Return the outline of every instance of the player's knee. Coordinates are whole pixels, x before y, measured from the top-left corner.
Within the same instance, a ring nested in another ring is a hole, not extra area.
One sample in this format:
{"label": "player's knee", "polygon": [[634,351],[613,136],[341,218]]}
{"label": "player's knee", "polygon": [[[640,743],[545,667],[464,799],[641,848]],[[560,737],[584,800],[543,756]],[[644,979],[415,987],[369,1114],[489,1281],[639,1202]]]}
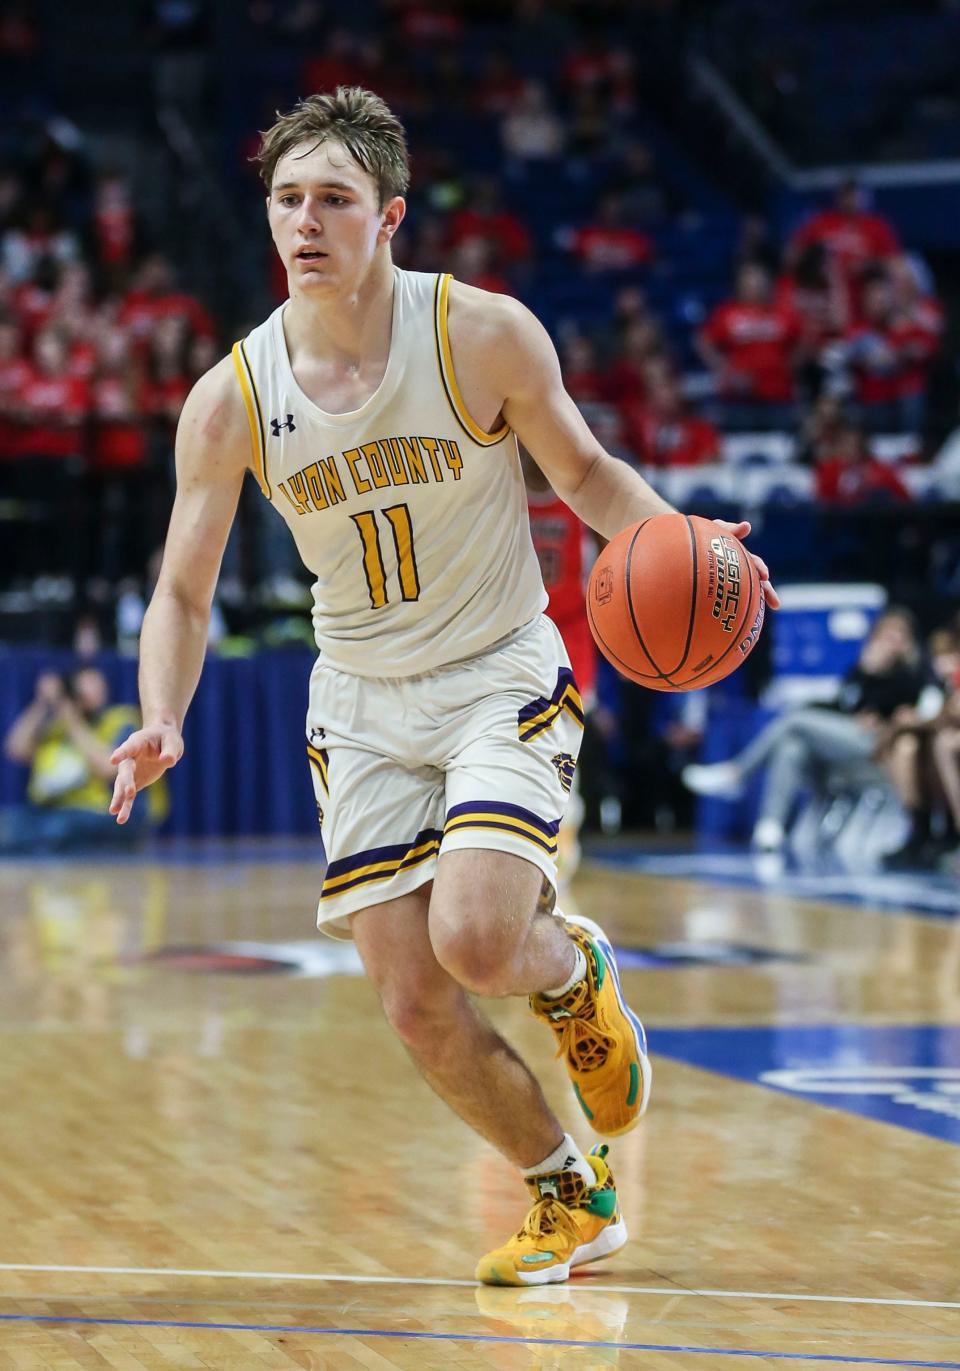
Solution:
{"label": "player's knee", "polygon": [[431,938],[436,956],[442,967],[462,986],[473,994],[497,996],[505,993],[510,984],[515,940],[504,925],[478,915],[474,918],[466,914],[454,923],[439,919],[431,922]]}

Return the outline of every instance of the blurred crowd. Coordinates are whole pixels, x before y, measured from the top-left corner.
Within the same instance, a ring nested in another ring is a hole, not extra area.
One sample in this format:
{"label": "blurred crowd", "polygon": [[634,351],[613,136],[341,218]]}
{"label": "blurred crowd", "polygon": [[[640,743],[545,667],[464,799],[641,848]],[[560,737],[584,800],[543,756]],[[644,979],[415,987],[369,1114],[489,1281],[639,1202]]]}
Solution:
{"label": "blurred crowd", "polygon": [[216,328],[202,302],[178,288],[171,262],[143,242],[128,179],[115,169],[93,170],[77,133],[51,123],[30,161],[0,173],[0,469],[19,513],[7,551],[18,579],[64,576],[77,583],[92,577],[114,583],[143,573],[145,561],[161,536],[169,502],[171,437],[183,400],[195,379],[217,359]]}
{"label": "blurred crowd", "polygon": [[[697,190],[710,180],[704,169],[680,176],[644,105],[660,34],[675,32],[682,6],[662,0],[639,4],[628,16],[650,42],[621,42],[619,7],[528,0],[491,10],[397,0],[364,0],[356,18],[331,24],[315,0],[249,0],[245,29],[265,53],[285,52],[293,78],[252,94],[245,118],[263,122],[298,93],[359,81],[380,91],[410,125],[415,175],[409,218],[395,245],[400,266],[426,270],[450,269],[461,279],[543,305],[560,350],[567,386],[609,450],[649,470],[717,464],[730,434],[787,433],[822,503],[848,505],[906,501],[911,488],[904,473],[932,453],[928,406],[932,371],[942,363],[946,320],[929,268],[851,182],[839,188],[834,206],[813,213],[781,244],[770,226],[747,216],[730,255],[730,296],[704,291],[680,319],[663,317],[677,226],[704,218]],[[235,290],[231,318],[179,285],[176,269],[144,226],[128,171],[96,161],[75,125],[52,115],[39,120],[16,154],[0,159],[0,469],[14,506],[3,587],[58,577],[66,587],[105,586],[111,594],[131,577],[141,579],[162,538],[172,492],[172,432],[189,387],[233,338],[251,325],[249,297]],[[257,579],[290,579],[293,554],[258,526]],[[237,157],[253,230],[263,235],[262,202],[248,160],[258,137],[248,123]],[[194,0],[184,5],[191,58],[202,61],[210,7]],[[943,449],[944,471],[960,493],[960,440]],[[286,281],[274,253],[263,273],[282,298]],[[409,60],[392,60],[398,42]]]}

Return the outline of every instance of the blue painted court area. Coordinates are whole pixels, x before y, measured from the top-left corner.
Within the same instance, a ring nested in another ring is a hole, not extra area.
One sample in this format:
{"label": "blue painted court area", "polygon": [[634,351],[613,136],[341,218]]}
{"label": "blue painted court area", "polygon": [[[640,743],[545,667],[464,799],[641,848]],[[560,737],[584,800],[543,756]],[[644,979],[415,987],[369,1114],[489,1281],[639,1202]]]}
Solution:
{"label": "blue painted court area", "polygon": [[761,857],[742,848],[716,846],[688,849],[673,847],[603,849],[587,847],[587,855],[600,863],[648,875],[678,879],[695,879],[711,883],[759,889],[795,897],[863,905],[895,913],[909,912],[949,919],[960,916],[960,881],[946,873],[916,872],[851,871],[827,860],[819,868],[810,868],[767,854]]}
{"label": "blue painted court area", "polygon": [[654,1029],[650,1035],[651,1052],[729,1076],[801,1097],[813,1102],[905,1128],[960,1146],[960,1026],[870,1026],[842,1024],[818,1026],[731,1027]]}
{"label": "blue painted court area", "polygon": [[0,1315],[0,1322],[189,1329],[216,1331],[275,1333],[345,1337],[377,1337],[397,1340],[484,1344],[506,1344],[566,1348],[577,1350],[597,1349],[740,1357],[791,1361],[939,1369],[943,1371],[960,1371],[960,1362],[952,1362],[858,1356],[819,1352],[813,1353],[644,1343],[526,1337],[459,1332],[402,1331],[398,1330],[215,1322],[84,1317],[21,1314]]}

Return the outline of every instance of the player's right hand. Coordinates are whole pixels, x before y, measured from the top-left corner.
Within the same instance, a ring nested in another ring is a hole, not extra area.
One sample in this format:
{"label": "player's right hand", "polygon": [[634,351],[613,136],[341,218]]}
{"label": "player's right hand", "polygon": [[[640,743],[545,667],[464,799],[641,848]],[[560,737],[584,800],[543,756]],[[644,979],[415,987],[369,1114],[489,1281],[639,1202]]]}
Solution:
{"label": "player's right hand", "polygon": [[131,735],[111,754],[110,762],[118,768],[109,812],[116,817],[118,824],[124,824],[129,818],[137,793],[156,781],[163,773],[178,762],[183,752],[183,741],[178,729],[172,725],[157,725],[139,729]]}

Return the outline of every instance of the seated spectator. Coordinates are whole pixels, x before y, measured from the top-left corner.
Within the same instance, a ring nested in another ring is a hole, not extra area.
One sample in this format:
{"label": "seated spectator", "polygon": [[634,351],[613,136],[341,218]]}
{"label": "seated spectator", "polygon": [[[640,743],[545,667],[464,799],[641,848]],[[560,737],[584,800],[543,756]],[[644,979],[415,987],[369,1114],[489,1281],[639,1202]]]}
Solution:
{"label": "seated spectator", "polygon": [[891,281],[885,271],[874,271],[863,278],[862,311],[859,317],[846,331],[843,346],[843,355],[853,383],[855,401],[863,424],[871,433],[898,432],[904,427],[900,400],[905,380],[905,347],[907,340],[899,329]]}
{"label": "seated spectator", "polygon": [[843,401],[839,395],[829,392],[822,392],[803,417],[797,437],[797,460],[812,467],[820,455],[827,459],[835,445],[840,442],[850,422],[845,412]]}
{"label": "seated spectator", "polygon": [[904,705],[896,711],[890,725],[886,751],[887,763],[895,786],[909,818],[909,827],[904,844],[884,857],[884,866],[893,870],[918,868],[927,870],[956,848],[960,839],[960,661],[960,640],[954,630],[942,629],[931,635],[928,645],[933,677],[943,693],[943,707],[934,718],[922,717],[919,709]]}
{"label": "seated spectator", "polygon": [[564,383],[568,392],[577,403],[603,403],[609,398],[607,378],[599,366],[594,345],[591,339],[581,333],[571,333],[564,338],[560,347]]}
{"label": "seated spectator", "polygon": [[670,365],[665,353],[662,330],[657,320],[647,313],[631,319],[622,329],[616,347],[616,353],[608,372],[607,391],[610,399],[618,403],[641,403],[645,394],[650,364],[656,362],[663,363],[659,369],[670,373]]}
{"label": "seated spectator", "polygon": [[538,81],[527,81],[519,98],[501,123],[501,137],[506,154],[522,162],[549,160],[561,155],[564,145],[564,131],[562,122],[550,107],[546,87]]}
{"label": "seated spectator", "polygon": [[908,501],[909,493],[892,466],[877,459],[872,454],[863,431],[853,423],[842,423],[821,440],[815,452],[816,497],[825,503],[851,506],[883,501]]}
{"label": "seated spectator", "polygon": [[782,273],[777,279],[775,299],[778,305],[798,318],[801,325],[802,368],[801,375],[805,390],[812,395],[819,395],[825,378],[824,350],[845,333],[848,317],[848,301],[839,270],[822,243],[816,242],[805,247],[796,258],[792,270]]}
{"label": "seated spectator", "polygon": [[129,332],[131,339],[136,346],[145,347],[149,336],[159,320],[175,316],[183,319],[191,331],[214,338],[216,332],[213,321],[204,306],[193,297],[175,288],[173,271],[167,259],[160,254],[153,254],[142,263],[122,301],[117,318],[118,325]]}
{"label": "seated spectator", "polygon": [[496,267],[493,250],[488,240],[481,238],[471,238],[463,241],[450,255],[449,266],[456,279],[480,289],[495,293],[512,294],[510,282]]}
{"label": "seated spectator", "polygon": [[172,432],[191,386],[187,360],[188,333],[183,318],[172,316],[160,324],[153,333],[147,355],[143,402],[146,413],[153,418],[160,421],[166,438],[172,439]]}
{"label": "seated spectator", "polygon": [[119,289],[126,278],[132,263],[136,240],[137,228],[130,183],[123,173],[115,169],[106,169],[98,177],[95,185],[92,212],[93,224],[94,254],[98,277],[110,288]]}
{"label": "seated spectator", "polygon": [[23,411],[22,394],[30,372],[29,364],[22,355],[20,330],[16,319],[10,315],[0,316],[0,462],[19,456],[22,433],[21,423]]}
{"label": "seated spectator", "polygon": [[90,379],[96,364],[96,348],[95,337],[100,321],[93,303],[90,272],[85,263],[76,263],[62,270],[53,300],[50,318],[57,326],[63,336],[69,352],[68,368],[71,374],[86,382]]}
{"label": "seated spectator", "polygon": [[467,204],[452,216],[449,227],[448,246],[454,249],[470,238],[480,238],[489,244],[493,253],[493,262],[498,269],[509,268],[525,261],[530,255],[532,244],[530,232],[522,222],[502,204],[500,185],[494,177],[477,177],[474,183]]}
{"label": "seated spectator", "polygon": [[49,206],[35,203],[26,213],[23,228],[9,228],[0,241],[0,266],[15,284],[26,283],[33,278],[40,262],[48,258],[58,266],[75,261],[80,257],[80,243],[75,233],[62,224]]}
{"label": "seated spectator", "polygon": [[0,810],[0,854],[66,852],[112,845],[128,846],[142,836],[149,821],[149,810],[126,826],[117,825],[108,810],[116,768],[110,762],[111,753],[139,724],[135,708],[110,704],[107,682],[101,671],[83,666],[66,680],[51,672],[38,677],[33,702],[16,718],[5,738],[4,749],[7,759],[30,768],[26,804]]}
{"label": "seated spectator", "polygon": [[785,844],[788,823],[800,794],[809,787],[822,788],[830,777],[839,777],[852,784],[884,779],[878,758],[886,742],[885,726],[902,706],[911,706],[923,720],[935,717],[944,699],[924,666],[912,614],[894,607],[877,617],[856,666],[848,673],[833,705],[798,708],[769,723],[736,757],[723,762],[685,767],[682,781],[696,794],[725,799],[739,799],[749,776],[766,766],[766,774],[752,844],[760,850],[779,851]]}
{"label": "seated spectator", "polygon": [[361,81],[362,73],[357,51],[357,40],[353,31],[345,27],[331,27],[324,35],[322,52],[318,55],[310,57],[305,61],[300,73],[300,87],[303,94],[335,90],[339,86],[353,86]]}
{"label": "seated spectator", "polygon": [[716,461],[720,455],[720,437],[714,425],[690,412],[675,375],[654,376],[649,382],[645,402],[632,404],[627,403],[621,407],[626,440],[642,465],[662,467],[696,465]]}
{"label": "seated spectator", "polygon": [[565,235],[566,244],[578,258],[588,272],[621,271],[649,263],[652,259],[654,250],[652,240],[626,221],[622,199],[619,194],[607,192],[600,200],[596,218]]}
{"label": "seated spectator", "polygon": [[668,214],[676,214],[680,207],[677,197],[659,175],[654,157],[647,143],[635,137],[627,143],[616,169],[608,179],[606,189],[619,197],[627,220],[638,225],[654,225]]}
{"label": "seated spectator", "polygon": [[56,307],[56,298],[61,276],[61,266],[51,257],[43,257],[37,263],[30,279],[14,286],[11,295],[11,302],[20,322],[28,351],[37,332],[52,321]]}
{"label": "seated spectator", "polygon": [[609,147],[611,136],[611,114],[609,104],[601,92],[593,88],[585,88],[576,92],[569,108],[565,110],[567,127],[566,150],[568,158],[579,163],[581,158],[586,165],[601,156]]}
{"label": "seated spectator", "polygon": [[507,53],[501,50],[492,50],[482,59],[479,72],[473,83],[473,105],[479,114],[486,117],[502,118],[508,115],[515,106],[523,88],[523,77]]}
{"label": "seated spectator", "polygon": [[948,695],[934,733],[932,744],[932,752],[937,784],[945,804],[947,821],[944,832],[943,853],[952,853],[954,864],[960,852],[960,733],[960,636],[953,632],[950,647],[954,667],[948,683]]}
{"label": "seated spectator", "polygon": [[839,271],[843,284],[849,295],[849,308],[855,312],[859,306],[859,290],[861,277],[874,264],[882,264],[901,250],[897,234],[888,221],[866,209],[862,189],[855,180],[848,180],[838,187],[834,207],[811,215],[794,234],[788,248],[788,261],[794,265],[805,249],[814,244],[822,244]]}
{"label": "seated spectator", "polygon": [[905,431],[920,434],[924,428],[932,368],[940,348],[945,328],[944,305],[931,293],[929,275],[918,260],[905,253],[889,263],[889,275],[893,292],[895,315],[894,329],[901,360],[901,371],[898,395],[900,425]]}
{"label": "seated spectator", "polygon": [[61,331],[56,326],[49,326],[37,334],[27,375],[20,394],[24,427],[19,450],[23,457],[62,458],[79,458],[83,451],[84,424],[89,410],[89,391],[84,381],[70,372],[67,347]]}
{"label": "seated spectator", "polygon": [[718,394],[725,400],[725,419],[731,427],[748,429],[791,426],[795,393],[794,372],[804,328],[798,316],[773,301],[771,276],[764,266],[750,261],[741,266],[737,274],[735,297],[716,306],[697,337],[698,350],[715,377]]}

